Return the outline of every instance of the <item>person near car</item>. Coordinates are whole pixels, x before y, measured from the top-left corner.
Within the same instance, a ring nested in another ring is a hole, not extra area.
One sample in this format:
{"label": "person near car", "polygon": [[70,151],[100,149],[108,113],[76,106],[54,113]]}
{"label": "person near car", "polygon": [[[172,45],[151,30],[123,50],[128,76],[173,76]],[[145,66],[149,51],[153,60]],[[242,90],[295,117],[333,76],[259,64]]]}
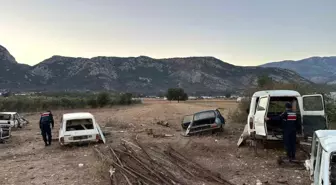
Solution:
{"label": "person near car", "polygon": [[43,139],[44,143],[45,141],[45,146],[47,146],[51,145],[52,138],[51,129],[55,128],[54,127],[54,121],[53,116],[51,112],[52,111],[48,111],[41,114],[39,125],[40,123],[40,128]]}
{"label": "person near car", "polygon": [[296,114],[292,109],[292,104],[288,102],[285,105],[286,109],[281,115],[277,116],[268,117],[264,118],[268,121],[269,120],[273,120],[282,121],[283,129],[283,138],[285,149],[286,150],[289,161],[291,161],[295,160],[296,148],[296,137],[297,119]]}

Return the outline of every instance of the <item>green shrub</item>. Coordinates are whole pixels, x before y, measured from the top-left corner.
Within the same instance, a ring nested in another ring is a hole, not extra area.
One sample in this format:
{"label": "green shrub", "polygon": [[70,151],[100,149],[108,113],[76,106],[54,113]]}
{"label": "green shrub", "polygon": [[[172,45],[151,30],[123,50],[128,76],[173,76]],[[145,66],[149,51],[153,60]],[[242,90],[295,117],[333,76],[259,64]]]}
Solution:
{"label": "green shrub", "polygon": [[44,111],[49,109],[53,110],[60,109],[68,109],[87,108],[91,108],[104,107],[108,105],[128,105],[138,103],[141,101],[132,101],[132,94],[123,94],[121,95],[104,92],[105,93],[93,94],[83,93],[83,97],[78,92],[75,97],[74,95],[68,96],[61,96],[60,94],[45,96],[38,95],[32,96],[20,96],[0,97],[0,111],[6,111],[29,112]]}
{"label": "green shrub", "polygon": [[100,92],[102,93],[99,93],[97,98],[97,102],[99,106],[99,107],[103,107],[109,104],[111,100],[110,101],[110,96],[109,94],[105,92]]}

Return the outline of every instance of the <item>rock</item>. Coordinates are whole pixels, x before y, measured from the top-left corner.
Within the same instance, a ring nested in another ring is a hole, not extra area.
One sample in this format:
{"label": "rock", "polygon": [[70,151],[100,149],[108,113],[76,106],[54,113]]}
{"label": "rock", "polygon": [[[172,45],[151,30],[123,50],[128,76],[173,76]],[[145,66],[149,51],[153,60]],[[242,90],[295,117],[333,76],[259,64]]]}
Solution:
{"label": "rock", "polygon": [[282,184],[287,183],[287,180],[285,179],[281,179],[281,178],[276,181],[279,183],[284,183]]}

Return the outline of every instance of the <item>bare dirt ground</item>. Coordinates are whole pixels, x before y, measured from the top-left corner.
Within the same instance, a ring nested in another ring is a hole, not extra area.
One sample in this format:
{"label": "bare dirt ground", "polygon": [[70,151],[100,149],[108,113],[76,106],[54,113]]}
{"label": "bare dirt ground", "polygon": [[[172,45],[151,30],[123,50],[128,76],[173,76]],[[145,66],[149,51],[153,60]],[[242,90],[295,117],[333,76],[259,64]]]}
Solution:
{"label": "bare dirt ground", "polygon": [[[117,146],[121,139],[129,140],[137,133],[143,145],[161,145],[170,144],[176,148],[182,153],[187,155],[194,161],[205,167],[221,174],[221,176],[234,184],[241,185],[256,184],[258,179],[264,184],[270,184],[274,185],[281,184],[309,184],[308,173],[300,166],[280,167],[276,162],[277,157],[284,154],[281,149],[260,149],[255,156],[253,149],[247,146],[237,148],[236,143],[245,125],[233,123],[228,120],[223,134],[186,137],[181,136],[181,120],[184,115],[208,109],[219,108],[226,119],[230,109],[234,109],[237,105],[234,101],[191,101],[180,103],[156,100],[146,100],[143,105],[125,106],[106,109],[94,109],[58,111],[53,112],[56,123],[52,137],[57,138],[61,114],[71,112],[90,112],[95,115],[97,121],[105,132],[110,133],[106,135],[108,145]],[[26,118],[31,122],[24,129],[12,132],[12,138],[5,144],[0,144],[0,184],[9,185],[45,184],[50,185],[103,184],[109,184],[107,178],[108,172],[100,162],[94,152],[93,147],[106,147],[102,144],[89,146],[60,147],[57,141],[52,142],[52,146],[45,147],[40,134],[38,123],[39,113],[26,115]],[[139,132],[145,129],[153,129],[154,133],[171,134],[175,137],[155,138],[145,132]],[[169,122],[169,127],[165,127],[155,123],[160,120]],[[80,162],[85,166],[79,167]]]}

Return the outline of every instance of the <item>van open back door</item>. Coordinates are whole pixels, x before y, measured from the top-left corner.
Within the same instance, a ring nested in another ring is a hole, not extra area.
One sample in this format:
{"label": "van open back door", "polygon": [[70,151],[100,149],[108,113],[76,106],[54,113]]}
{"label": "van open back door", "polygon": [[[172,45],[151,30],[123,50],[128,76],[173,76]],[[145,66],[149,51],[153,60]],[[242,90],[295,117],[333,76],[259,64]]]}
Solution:
{"label": "van open back door", "polygon": [[323,96],[320,94],[315,94],[313,95],[306,95],[302,96],[302,113],[303,133],[305,137],[313,137],[313,135],[316,130],[320,130],[327,129],[327,122],[324,103]]}
{"label": "van open back door", "polygon": [[264,96],[261,96],[259,99],[258,104],[256,110],[256,111],[253,122],[254,122],[255,127],[256,135],[265,136],[267,135],[267,131],[266,125],[265,118],[267,115],[268,108],[270,99],[270,96],[268,95]]}

